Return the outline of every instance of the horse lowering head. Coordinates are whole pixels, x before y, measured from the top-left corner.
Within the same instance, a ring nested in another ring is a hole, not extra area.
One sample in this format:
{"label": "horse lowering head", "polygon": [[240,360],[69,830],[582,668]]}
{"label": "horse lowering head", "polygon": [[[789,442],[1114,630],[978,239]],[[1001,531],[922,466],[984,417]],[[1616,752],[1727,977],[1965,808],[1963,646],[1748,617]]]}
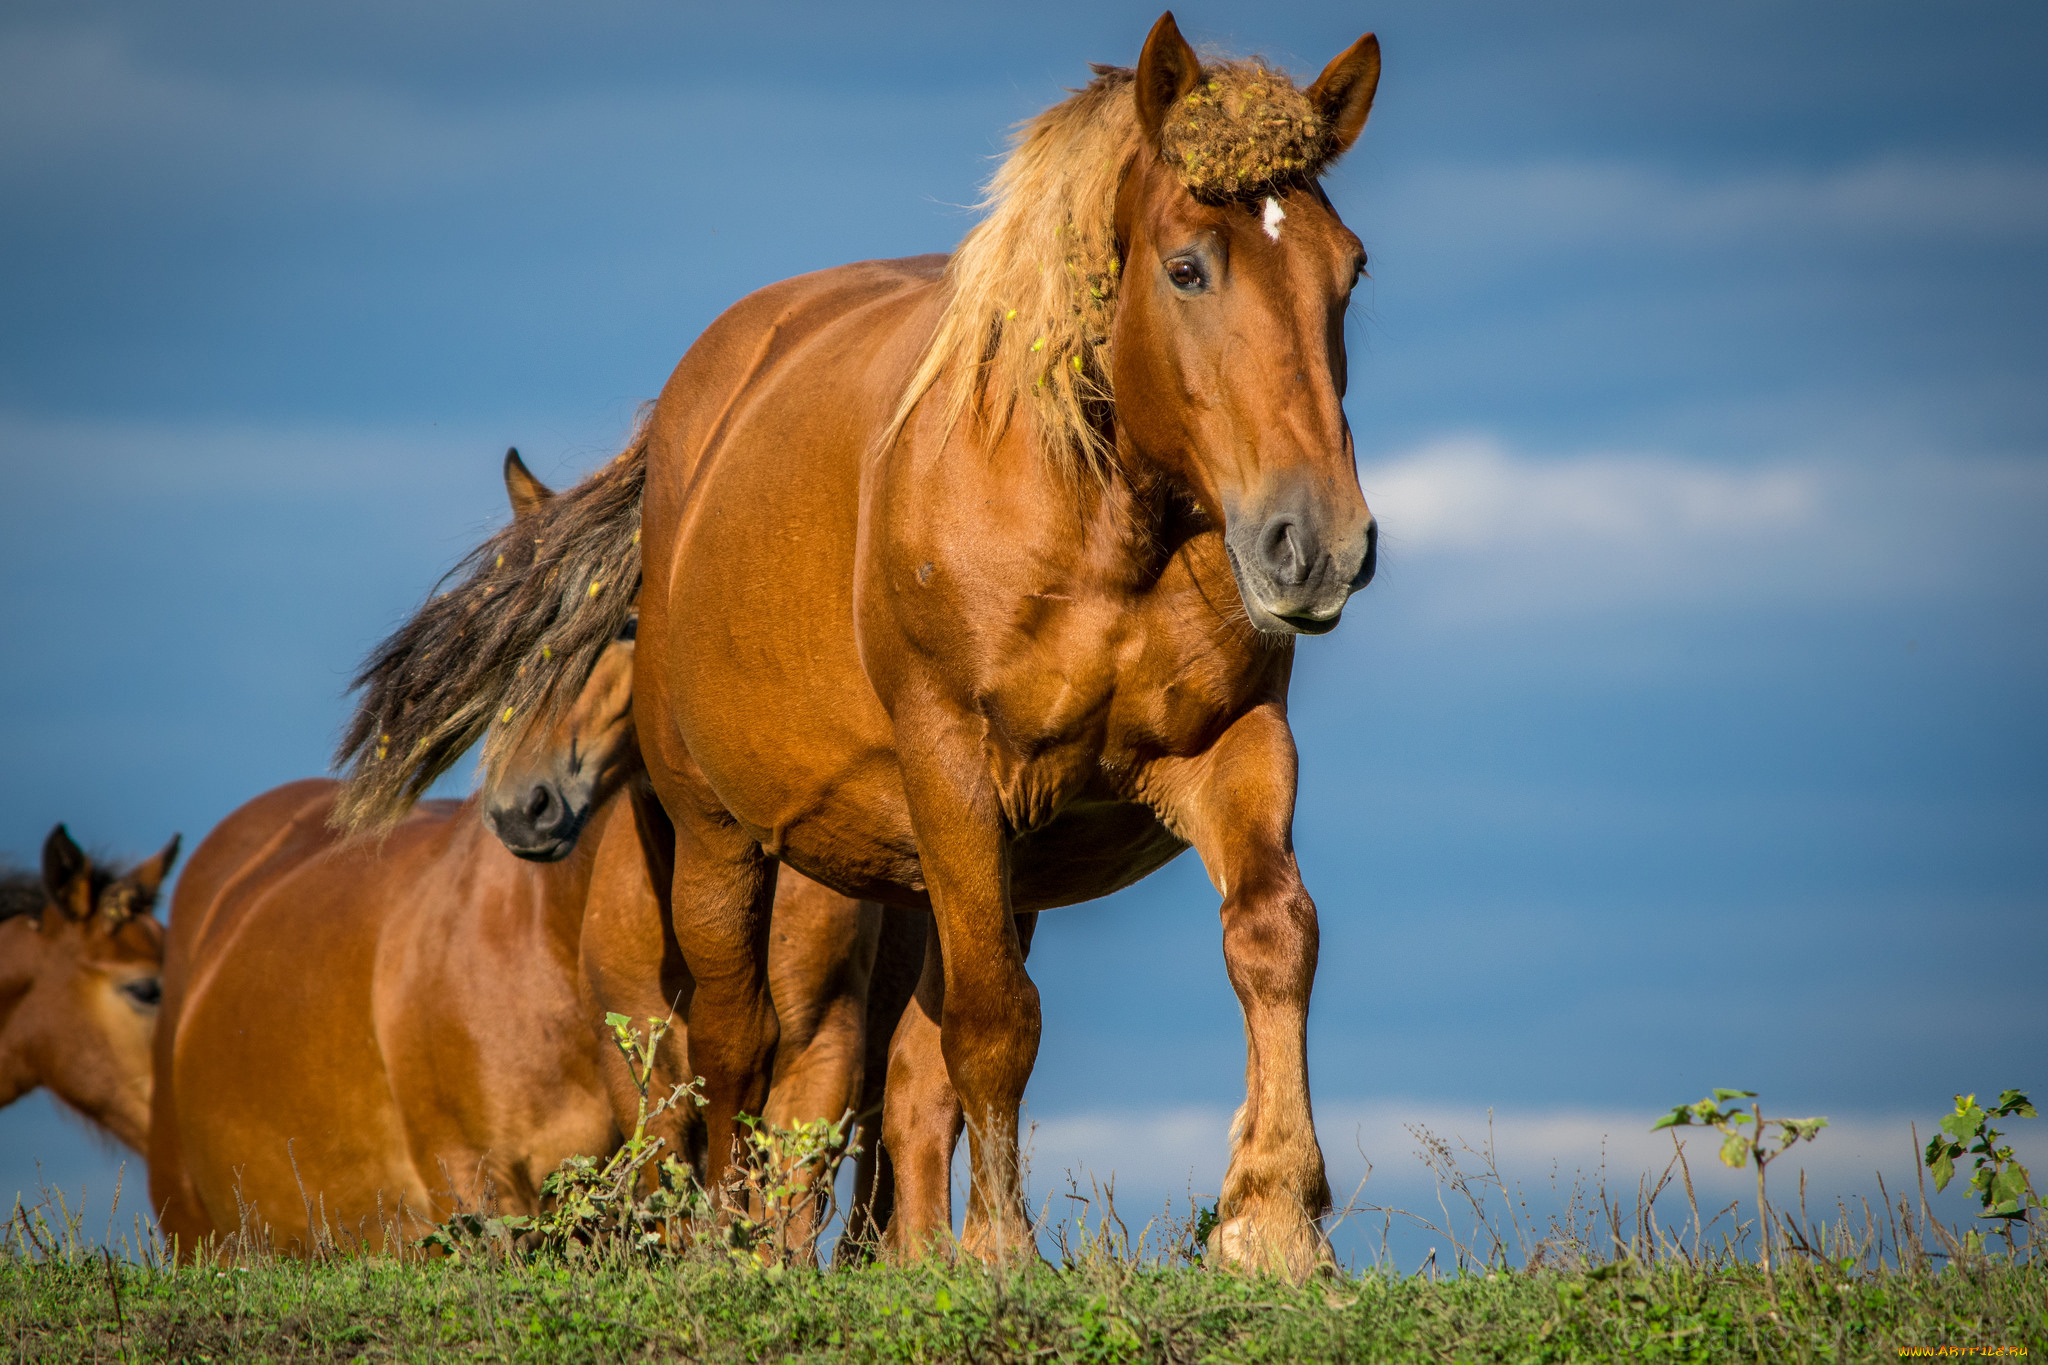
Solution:
{"label": "horse lowering head", "polygon": [[1358,483],[1351,438],[1342,405],[1346,384],[1344,314],[1367,257],[1318,185],[1318,172],[1353,144],[1370,111],[1380,69],[1379,43],[1369,34],[1340,54],[1306,90],[1256,61],[1203,67],[1167,13],[1153,27],[1130,85],[1142,146],[1119,191],[1115,225],[1122,271],[1110,335],[1119,441],[1166,471],[1207,515],[1222,517],[1224,540],[1248,617],[1264,633],[1321,633],[1334,627],[1349,595],[1369,582],[1375,569],[1376,526]]}
{"label": "horse lowering head", "polygon": [[[637,617],[630,615],[612,643],[601,653],[579,693],[547,723],[530,726],[519,743],[499,756],[488,771],[479,797],[485,823],[514,855],[536,861],[556,861],[569,855],[589,817],[639,768],[639,751],[632,721],[632,678]],[[512,450],[506,455],[505,478],[516,522],[532,518],[555,495],[531,474]]]}
{"label": "horse lowering head", "polygon": [[158,853],[119,878],[93,864],[59,824],[45,841],[40,882],[29,875],[0,880],[0,1106],[41,1085],[138,1152],[146,1143],[151,1082],[150,1046],[160,999],[165,933],[151,911],[180,845],[176,836]]}

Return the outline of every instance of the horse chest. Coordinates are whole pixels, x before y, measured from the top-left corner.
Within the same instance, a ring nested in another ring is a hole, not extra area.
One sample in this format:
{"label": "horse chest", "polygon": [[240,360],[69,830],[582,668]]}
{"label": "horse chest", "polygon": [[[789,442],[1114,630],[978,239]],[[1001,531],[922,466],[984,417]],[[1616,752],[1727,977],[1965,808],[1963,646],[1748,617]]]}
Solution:
{"label": "horse chest", "polygon": [[984,729],[984,749],[1001,804],[1013,830],[1039,830],[1075,801],[1132,799],[1137,789],[1131,777],[1153,756],[1197,754],[1250,705],[1271,690],[1271,660],[1246,654],[1211,631],[1189,629],[1185,602],[1176,595],[1163,602],[1133,604],[1068,600],[1011,649],[974,700]]}

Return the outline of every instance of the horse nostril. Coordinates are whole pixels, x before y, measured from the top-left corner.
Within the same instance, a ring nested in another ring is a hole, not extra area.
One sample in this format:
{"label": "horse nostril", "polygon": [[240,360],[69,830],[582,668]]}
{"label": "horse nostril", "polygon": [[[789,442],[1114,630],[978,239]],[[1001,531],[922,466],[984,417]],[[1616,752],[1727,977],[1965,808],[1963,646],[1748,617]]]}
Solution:
{"label": "horse nostril", "polygon": [[1352,582],[1352,589],[1355,591],[1364,587],[1373,579],[1376,569],[1377,547],[1377,523],[1375,518],[1368,522],[1366,534],[1366,549],[1359,569]]}
{"label": "horse nostril", "polygon": [[1290,516],[1272,518],[1262,530],[1259,542],[1260,558],[1274,579],[1287,586],[1299,586],[1308,578],[1312,560],[1305,532]]}
{"label": "horse nostril", "polygon": [[524,812],[529,821],[537,824],[548,811],[552,802],[552,794],[549,788],[544,785],[537,785],[531,790]]}

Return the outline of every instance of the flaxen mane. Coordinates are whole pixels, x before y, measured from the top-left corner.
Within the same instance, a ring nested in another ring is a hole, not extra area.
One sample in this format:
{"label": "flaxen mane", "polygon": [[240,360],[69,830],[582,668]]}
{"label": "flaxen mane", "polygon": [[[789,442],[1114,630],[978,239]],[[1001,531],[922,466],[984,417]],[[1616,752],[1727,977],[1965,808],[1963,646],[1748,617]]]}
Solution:
{"label": "flaxen mane", "polygon": [[[1022,404],[1034,413],[1046,454],[1064,467],[1099,468],[1110,454],[1113,366],[1108,339],[1122,270],[1114,224],[1116,196],[1143,144],[1130,69],[1098,67],[1095,81],[1020,127],[1011,152],[989,182],[984,219],[965,238],[947,266],[948,303],[884,439],[893,440],[924,396],[951,370],[945,415],[949,428],[972,409],[986,441],[994,442]],[[1333,132],[1288,75],[1254,59],[1210,64],[1160,128],[1160,154],[1196,198],[1213,203],[1248,200],[1316,179],[1335,153]]]}
{"label": "flaxen mane", "polygon": [[336,753],[336,766],[348,770],[332,823],[349,832],[386,830],[481,737],[487,766],[520,742],[536,719],[550,717],[574,698],[604,648],[623,628],[640,581],[640,502],[648,457],[645,419],[625,451],[600,470],[506,526],[449,573],[458,584],[434,597],[375,650],[351,687],[363,694]]}

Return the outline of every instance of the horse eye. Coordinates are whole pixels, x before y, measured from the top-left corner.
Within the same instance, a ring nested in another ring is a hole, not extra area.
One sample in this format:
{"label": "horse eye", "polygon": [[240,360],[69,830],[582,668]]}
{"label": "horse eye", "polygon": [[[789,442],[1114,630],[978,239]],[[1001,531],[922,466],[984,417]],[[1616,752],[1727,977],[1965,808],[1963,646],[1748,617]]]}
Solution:
{"label": "horse eye", "polygon": [[1168,262],[1166,267],[1169,278],[1176,288],[1184,292],[1193,292],[1202,288],[1206,281],[1202,271],[1196,263],[1186,258],[1180,258]]}
{"label": "horse eye", "polygon": [[637,615],[628,618],[615,638],[620,641],[630,642],[636,640],[637,630]]}
{"label": "horse eye", "polygon": [[139,977],[123,984],[120,988],[132,1001],[141,1006],[153,1009],[160,1005],[161,997],[161,982],[159,977]]}

